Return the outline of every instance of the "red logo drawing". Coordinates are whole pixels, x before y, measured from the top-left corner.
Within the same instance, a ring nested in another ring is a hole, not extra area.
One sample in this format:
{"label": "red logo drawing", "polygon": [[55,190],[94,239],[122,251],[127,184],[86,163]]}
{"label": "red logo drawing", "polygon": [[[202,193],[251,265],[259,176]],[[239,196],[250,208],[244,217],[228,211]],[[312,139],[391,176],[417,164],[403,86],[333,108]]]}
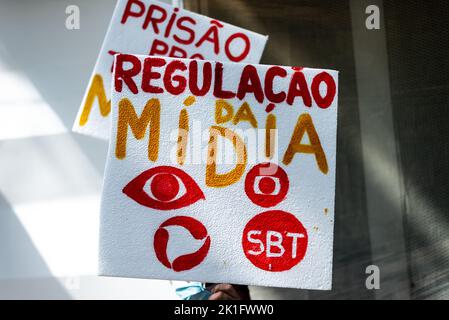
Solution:
{"label": "red logo drawing", "polygon": [[[211,241],[207,233],[207,230],[203,224],[193,218],[185,216],[178,216],[169,219],[160,225],[154,236],[154,250],[159,261],[165,266],[177,272],[189,270],[200,264],[204,260],[208,253]],[[170,263],[167,254],[167,246],[169,238],[169,232],[164,228],[168,226],[180,226],[188,230],[195,240],[204,240],[204,244],[196,252],[180,256],[175,259]]]}
{"label": "red logo drawing", "polygon": [[282,168],[273,163],[262,163],[253,167],[248,173],[245,180],[245,191],[250,200],[257,205],[265,208],[272,207],[284,200],[287,194],[289,187],[289,183],[288,176]]}
{"label": "red logo drawing", "polygon": [[298,219],[293,214],[278,210],[261,213],[250,220],[245,227],[242,239],[242,245],[245,255],[251,262],[255,266],[263,270],[273,272],[277,272],[289,270],[299,263],[304,257],[306,253],[308,242],[308,238],[307,231]]}
{"label": "red logo drawing", "polygon": [[[151,208],[161,210],[170,210],[182,208],[192,204],[201,199],[206,199],[198,184],[186,173],[182,170],[174,167],[166,166],[159,166],[145,171],[131,181],[124,187],[123,192],[129,197],[141,205]],[[180,189],[180,182],[185,189],[185,193],[179,197]]]}

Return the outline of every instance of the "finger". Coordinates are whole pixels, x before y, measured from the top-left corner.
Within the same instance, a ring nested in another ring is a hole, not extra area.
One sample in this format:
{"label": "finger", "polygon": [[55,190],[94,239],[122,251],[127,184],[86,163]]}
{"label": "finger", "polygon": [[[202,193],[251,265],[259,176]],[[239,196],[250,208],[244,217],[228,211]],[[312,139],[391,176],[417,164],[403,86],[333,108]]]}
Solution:
{"label": "finger", "polygon": [[224,291],[227,292],[233,289],[233,286],[231,284],[227,284],[221,283],[223,284],[216,284],[212,290],[213,293],[220,291]]}
{"label": "finger", "polygon": [[219,291],[213,294],[209,297],[209,300],[237,300],[223,291]]}
{"label": "finger", "polygon": [[240,299],[240,296],[238,292],[234,286],[230,284],[219,284],[214,287],[212,292],[214,293],[219,292],[223,292],[230,296],[234,299]]}

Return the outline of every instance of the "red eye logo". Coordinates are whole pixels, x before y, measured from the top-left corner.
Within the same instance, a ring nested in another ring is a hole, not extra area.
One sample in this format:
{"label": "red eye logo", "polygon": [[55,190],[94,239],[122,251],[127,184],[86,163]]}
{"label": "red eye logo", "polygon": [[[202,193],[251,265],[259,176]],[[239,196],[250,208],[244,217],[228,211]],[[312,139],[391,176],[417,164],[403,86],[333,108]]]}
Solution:
{"label": "red eye logo", "polygon": [[[178,168],[167,166],[159,166],[145,171],[131,181],[124,187],[123,192],[129,197],[141,205],[151,208],[161,210],[170,210],[177,209],[191,205],[201,199],[205,199],[205,196],[195,181],[186,173]],[[182,189],[185,192],[182,194]]]}

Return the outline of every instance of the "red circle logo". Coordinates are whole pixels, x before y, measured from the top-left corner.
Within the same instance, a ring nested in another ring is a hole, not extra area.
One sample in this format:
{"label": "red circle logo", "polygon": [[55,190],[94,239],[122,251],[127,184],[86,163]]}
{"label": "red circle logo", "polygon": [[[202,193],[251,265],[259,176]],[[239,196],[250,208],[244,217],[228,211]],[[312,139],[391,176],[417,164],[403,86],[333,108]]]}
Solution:
{"label": "red circle logo", "polygon": [[249,199],[256,205],[266,208],[275,206],[285,199],[289,188],[289,181],[286,172],[279,166],[273,163],[262,163],[253,167],[248,173],[245,180],[245,191]]}
{"label": "red circle logo", "polygon": [[[154,248],[156,256],[161,263],[168,268],[172,269],[177,272],[189,270],[197,266],[204,260],[208,253],[211,241],[206,228],[201,222],[190,217],[184,216],[179,216],[168,219],[160,225],[154,236]],[[202,247],[195,252],[177,257],[173,262],[170,262],[167,255],[167,246],[169,238],[169,232],[164,228],[168,226],[180,226],[188,230],[195,240],[204,240]]]}
{"label": "red circle logo", "polygon": [[251,262],[255,266],[263,270],[273,272],[277,272],[289,270],[299,263],[304,257],[306,253],[308,242],[308,238],[307,231],[298,219],[293,214],[278,210],[274,210],[258,214],[247,223],[244,230],[242,240],[242,244],[245,255]]}

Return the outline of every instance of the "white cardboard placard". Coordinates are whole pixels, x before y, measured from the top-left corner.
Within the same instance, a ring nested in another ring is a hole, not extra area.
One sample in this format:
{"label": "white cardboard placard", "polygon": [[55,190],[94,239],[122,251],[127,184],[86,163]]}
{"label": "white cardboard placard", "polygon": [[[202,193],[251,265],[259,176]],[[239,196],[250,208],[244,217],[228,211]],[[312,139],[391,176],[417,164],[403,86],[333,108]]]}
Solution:
{"label": "white cardboard placard", "polygon": [[112,129],[102,198],[100,256],[100,274],[106,276],[149,278],[330,290],[332,273],[338,81],[338,71],[327,70],[189,60],[117,54],[112,96]]}
{"label": "white cardboard placard", "polygon": [[244,29],[157,1],[149,0],[119,0],[114,11],[108,30],[75,122],[73,126],[73,131],[103,139],[108,139],[110,132],[110,86],[114,55],[118,53],[126,53],[175,57],[251,63],[259,63],[266,42],[268,37]]}

